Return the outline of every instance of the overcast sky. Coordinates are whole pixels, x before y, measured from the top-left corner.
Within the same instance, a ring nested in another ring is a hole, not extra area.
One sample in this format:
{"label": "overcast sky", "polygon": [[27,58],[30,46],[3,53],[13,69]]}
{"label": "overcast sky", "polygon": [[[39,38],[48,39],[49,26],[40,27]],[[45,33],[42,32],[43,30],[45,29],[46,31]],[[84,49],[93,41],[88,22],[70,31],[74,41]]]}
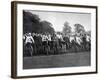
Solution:
{"label": "overcast sky", "polygon": [[50,22],[51,24],[52,22],[53,27],[55,30],[56,31],[62,31],[64,25],[64,21],[65,23],[66,21],[70,23],[69,24],[72,28],[72,32],[74,29],[74,24],[78,23],[84,26],[84,27],[86,31],[91,30],[91,14],[87,13],[88,14],[84,13],[77,13],[65,12],[67,13],[63,12],[54,12],[40,11],[29,10],[29,12],[33,13],[34,14],[38,15],[41,20],[45,20]]}

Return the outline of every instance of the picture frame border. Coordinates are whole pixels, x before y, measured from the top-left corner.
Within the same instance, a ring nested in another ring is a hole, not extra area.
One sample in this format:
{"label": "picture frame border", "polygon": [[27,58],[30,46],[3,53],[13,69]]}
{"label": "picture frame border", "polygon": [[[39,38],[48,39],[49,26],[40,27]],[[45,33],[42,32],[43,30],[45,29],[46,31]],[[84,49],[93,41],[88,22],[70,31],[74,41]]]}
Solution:
{"label": "picture frame border", "polygon": [[[34,77],[32,78],[39,77],[44,77],[59,76],[74,75],[90,74],[92,74],[98,73],[98,64],[97,66],[98,62],[98,52],[97,54],[98,48],[98,44],[97,46],[98,42],[98,30],[97,32],[98,28],[98,7],[96,6],[83,5],[79,5],[67,4],[53,3],[47,3],[37,2],[33,2],[19,1],[12,1],[11,4],[11,78],[17,79],[20,78],[30,78]],[[85,8],[92,8],[96,9],[96,71],[92,72],[86,72],[74,73],[70,73],[56,74],[42,75],[37,75],[33,76],[35,75],[31,76],[17,76],[17,36],[16,38],[17,34],[17,4],[29,4],[27,5],[31,4],[44,5],[56,6],[65,7],[70,7]]]}

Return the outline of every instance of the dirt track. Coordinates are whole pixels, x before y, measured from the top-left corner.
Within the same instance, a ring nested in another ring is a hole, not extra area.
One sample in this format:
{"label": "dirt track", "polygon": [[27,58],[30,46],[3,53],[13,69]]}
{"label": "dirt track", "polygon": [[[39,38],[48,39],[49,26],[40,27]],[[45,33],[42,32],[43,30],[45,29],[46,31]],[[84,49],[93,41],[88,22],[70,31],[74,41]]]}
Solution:
{"label": "dirt track", "polygon": [[62,67],[67,67],[82,66],[89,66],[91,61],[89,60],[91,59],[90,56],[90,52],[81,52],[79,53],[71,53],[63,54],[55,55],[41,56],[26,57],[24,57],[23,62],[23,68],[26,69],[43,68],[47,68]]}

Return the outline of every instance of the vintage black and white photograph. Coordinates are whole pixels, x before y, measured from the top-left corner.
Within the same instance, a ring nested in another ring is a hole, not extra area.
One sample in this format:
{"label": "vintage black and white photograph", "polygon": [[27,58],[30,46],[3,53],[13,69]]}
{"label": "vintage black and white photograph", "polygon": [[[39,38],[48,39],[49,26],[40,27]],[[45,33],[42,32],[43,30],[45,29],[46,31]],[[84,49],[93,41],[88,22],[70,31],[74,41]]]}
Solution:
{"label": "vintage black and white photograph", "polygon": [[43,11],[25,10],[23,10],[23,58],[23,68],[25,69],[44,68],[51,68],[62,67],[66,67],[85,66],[89,66],[91,65],[90,61],[91,59],[90,55],[91,57],[91,14],[89,13],[79,13],[63,12],[59,12]]}
{"label": "vintage black and white photograph", "polygon": [[97,7],[95,6],[91,6],[73,5],[57,4],[45,3],[17,2],[13,2],[12,7],[12,17],[13,15],[12,22],[12,73],[14,77],[29,77],[50,76],[61,75],[78,74],[82,74],[97,73]]}

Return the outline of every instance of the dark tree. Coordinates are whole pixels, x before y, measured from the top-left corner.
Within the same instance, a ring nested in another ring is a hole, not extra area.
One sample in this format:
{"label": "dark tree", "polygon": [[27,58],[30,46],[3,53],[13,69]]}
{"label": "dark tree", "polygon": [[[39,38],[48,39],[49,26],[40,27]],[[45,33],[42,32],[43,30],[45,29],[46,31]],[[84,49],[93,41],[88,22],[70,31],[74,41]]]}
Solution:
{"label": "dark tree", "polygon": [[52,24],[50,22],[46,21],[40,21],[40,19],[38,15],[34,14],[32,14],[32,13],[27,11],[23,11],[23,33],[30,32],[41,33],[46,32],[53,33],[54,31],[53,27],[52,29]]}
{"label": "dark tree", "polygon": [[40,22],[42,29],[41,27],[42,33],[46,33],[44,32],[49,33],[51,34],[55,32],[54,29],[53,27],[52,29],[52,24],[50,22],[46,21],[41,21],[41,24]]}
{"label": "dark tree", "polygon": [[38,15],[32,14],[33,13],[23,11],[23,33],[30,32],[38,32],[37,29],[38,31],[40,27],[39,22],[40,24],[40,17],[39,19]]}
{"label": "dark tree", "polygon": [[75,32],[78,33],[84,33],[85,31],[84,26],[80,24],[76,24],[74,25],[75,27]]}

